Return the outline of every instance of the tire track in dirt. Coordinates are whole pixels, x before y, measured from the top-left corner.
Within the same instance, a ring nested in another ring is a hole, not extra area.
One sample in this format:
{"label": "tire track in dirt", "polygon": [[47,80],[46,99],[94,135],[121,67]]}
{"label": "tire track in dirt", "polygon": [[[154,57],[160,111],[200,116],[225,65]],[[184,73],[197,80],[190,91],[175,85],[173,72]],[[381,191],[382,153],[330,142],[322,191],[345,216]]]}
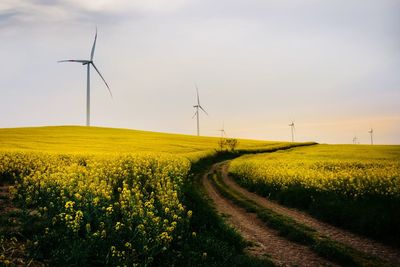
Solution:
{"label": "tire track in dirt", "polygon": [[225,220],[238,231],[246,240],[251,242],[256,245],[247,248],[249,254],[260,257],[266,255],[270,255],[274,263],[280,266],[336,266],[335,264],[319,256],[307,247],[290,241],[280,236],[277,231],[269,228],[253,213],[250,213],[239,207],[233,204],[228,200],[221,196],[214,187],[208,178],[209,174],[214,172],[218,165],[214,165],[202,178],[202,183],[206,192],[214,204],[218,212],[228,216]]}
{"label": "tire track in dirt", "polygon": [[303,212],[296,209],[286,207],[279,204],[266,198],[251,192],[240,186],[231,178],[230,178],[228,173],[229,161],[218,164],[220,165],[216,166],[221,169],[222,178],[225,184],[261,206],[272,210],[283,215],[289,216],[298,222],[307,225],[333,240],[340,242],[362,252],[378,257],[387,262],[389,262],[395,266],[400,266],[400,251],[396,249],[375,241],[355,234],[320,221]]}

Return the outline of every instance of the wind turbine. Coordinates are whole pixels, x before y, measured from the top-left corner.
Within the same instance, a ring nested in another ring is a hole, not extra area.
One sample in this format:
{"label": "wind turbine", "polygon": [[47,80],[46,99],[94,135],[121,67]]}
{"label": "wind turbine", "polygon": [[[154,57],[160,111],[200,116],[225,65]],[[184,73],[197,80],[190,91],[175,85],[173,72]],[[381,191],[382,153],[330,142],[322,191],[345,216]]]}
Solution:
{"label": "wind turbine", "polygon": [[288,125],[291,127],[291,137],[293,143],[294,141],[294,137],[295,125],[293,121]]}
{"label": "wind turbine", "polygon": [[224,129],[224,124],[223,122],[222,128],[217,131],[220,131],[221,133],[221,138],[222,138],[226,137],[226,133]]}
{"label": "wind turbine", "polygon": [[371,129],[367,132],[370,134],[371,145],[373,145],[373,128],[369,128]]}
{"label": "wind turbine", "polygon": [[203,108],[200,104],[199,94],[197,85],[195,84],[197,96],[197,105],[192,106],[195,108],[195,112],[192,118],[197,117],[197,136],[201,135],[200,134],[199,123],[199,109],[201,109],[207,116],[208,114]]}
{"label": "wind turbine", "polygon": [[93,67],[99,75],[105,84],[112,98],[112,94],[108,84],[107,83],[98,69],[94,63],[93,59],[94,55],[97,37],[97,29],[96,27],[96,31],[93,45],[91,50],[90,59],[88,60],[64,60],[58,61],[58,63],[67,62],[73,62],[80,63],[83,65],[87,65],[87,89],[86,110],[86,126],[90,126],[90,66],[94,66]]}
{"label": "wind turbine", "polygon": [[354,136],[353,139],[353,144],[358,144],[358,140],[357,136]]}

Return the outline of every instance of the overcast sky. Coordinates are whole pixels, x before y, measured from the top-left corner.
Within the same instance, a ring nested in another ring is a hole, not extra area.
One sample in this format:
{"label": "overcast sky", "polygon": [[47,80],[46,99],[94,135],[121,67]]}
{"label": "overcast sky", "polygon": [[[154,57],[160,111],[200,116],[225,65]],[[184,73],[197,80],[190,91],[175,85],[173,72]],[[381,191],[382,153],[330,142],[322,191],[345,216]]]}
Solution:
{"label": "overcast sky", "polygon": [[40,126],[45,125],[84,125],[86,105],[86,68],[79,64],[56,64],[59,59],[88,59],[97,24],[98,38],[94,61],[109,84],[114,96],[112,100],[101,80],[92,70],[92,125],[191,134],[196,134],[196,120],[192,119],[195,96],[194,81],[198,84],[202,104],[210,116],[201,114],[201,134],[216,136],[223,123],[228,136],[273,140],[290,140],[289,123],[293,120],[296,126],[296,141],[310,140],[327,143],[350,143],[355,135],[361,143],[369,142],[368,128],[374,127],[376,143],[400,143],[400,1],[388,0],[292,0],[150,0],[144,1],[116,0],[0,0],[0,127]]}

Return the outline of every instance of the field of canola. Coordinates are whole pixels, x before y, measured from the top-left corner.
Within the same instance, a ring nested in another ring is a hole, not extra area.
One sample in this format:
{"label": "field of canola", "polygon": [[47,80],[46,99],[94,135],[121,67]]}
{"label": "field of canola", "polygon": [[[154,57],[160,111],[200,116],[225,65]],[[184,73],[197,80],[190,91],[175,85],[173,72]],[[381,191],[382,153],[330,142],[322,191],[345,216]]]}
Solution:
{"label": "field of canola", "polygon": [[[196,161],[201,158],[212,155],[218,147],[218,142],[221,138],[210,137],[152,132],[135,130],[97,127],[63,126],[50,127],[5,128],[0,130],[0,151],[31,152],[61,153],[76,154],[88,153],[93,154],[122,154],[140,152],[163,152],[177,154],[187,157],[192,161]],[[238,150],[262,150],[277,146],[287,145],[291,143],[284,142],[262,141],[239,139]]]}
{"label": "field of canola", "polygon": [[326,220],[376,238],[391,241],[400,244],[400,172],[400,146],[329,145],[319,145],[268,154],[263,154],[243,156],[232,161],[229,171],[240,184],[265,196],[276,199],[282,203],[304,209]]}
{"label": "field of canola", "polygon": [[87,156],[43,155],[24,153],[0,153],[0,173],[2,178],[17,181],[11,191],[18,206],[27,211],[35,211],[28,214],[25,227],[36,227],[33,242],[36,251],[43,253],[42,257],[47,258],[67,259],[59,264],[93,262],[106,262],[113,265],[120,264],[149,263],[169,248],[172,241],[184,238],[187,233],[187,221],[193,211],[186,210],[181,201],[181,186],[189,171],[190,163],[187,159],[168,155],[136,154],[121,156]]}
{"label": "field of canola", "polygon": [[[18,235],[27,239],[28,250],[33,258],[47,260],[59,265],[136,265],[172,265],[181,255],[180,249],[196,237],[196,232],[190,229],[190,222],[193,212],[185,207],[182,188],[187,180],[191,164],[208,155],[212,155],[217,147],[218,138],[210,138],[102,128],[72,127],[42,127],[38,128],[0,129],[0,184],[10,184],[10,193],[14,204],[20,211],[22,219],[15,225],[10,225],[11,229],[17,228]],[[285,145],[284,143],[240,140],[239,149],[262,149]],[[4,254],[0,256],[2,262],[13,262],[12,256]],[[11,240],[3,238],[3,246]]]}

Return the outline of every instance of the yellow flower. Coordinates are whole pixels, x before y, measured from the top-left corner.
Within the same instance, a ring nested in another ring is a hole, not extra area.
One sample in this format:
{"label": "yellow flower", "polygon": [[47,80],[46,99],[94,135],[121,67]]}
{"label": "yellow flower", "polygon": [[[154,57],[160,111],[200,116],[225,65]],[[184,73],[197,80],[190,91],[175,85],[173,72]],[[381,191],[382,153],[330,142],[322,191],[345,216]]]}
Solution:
{"label": "yellow flower", "polygon": [[91,227],[90,223],[87,223],[85,227],[88,234],[89,233],[91,232]]}
{"label": "yellow flower", "polygon": [[107,207],[106,210],[107,213],[110,214],[113,212],[113,208],[111,205]]}
{"label": "yellow flower", "polygon": [[117,222],[115,226],[115,230],[118,231],[125,225],[120,222]]}
{"label": "yellow flower", "polygon": [[75,202],[73,201],[67,201],[65,205],[65,208],[68,209],[73,209]]}
{"label": "yellow flower", "polygon": [[130,249],[132,248],[132,244],[130,242],[126,242],[125,244],[125,248],[126,246],[129,250]]}

